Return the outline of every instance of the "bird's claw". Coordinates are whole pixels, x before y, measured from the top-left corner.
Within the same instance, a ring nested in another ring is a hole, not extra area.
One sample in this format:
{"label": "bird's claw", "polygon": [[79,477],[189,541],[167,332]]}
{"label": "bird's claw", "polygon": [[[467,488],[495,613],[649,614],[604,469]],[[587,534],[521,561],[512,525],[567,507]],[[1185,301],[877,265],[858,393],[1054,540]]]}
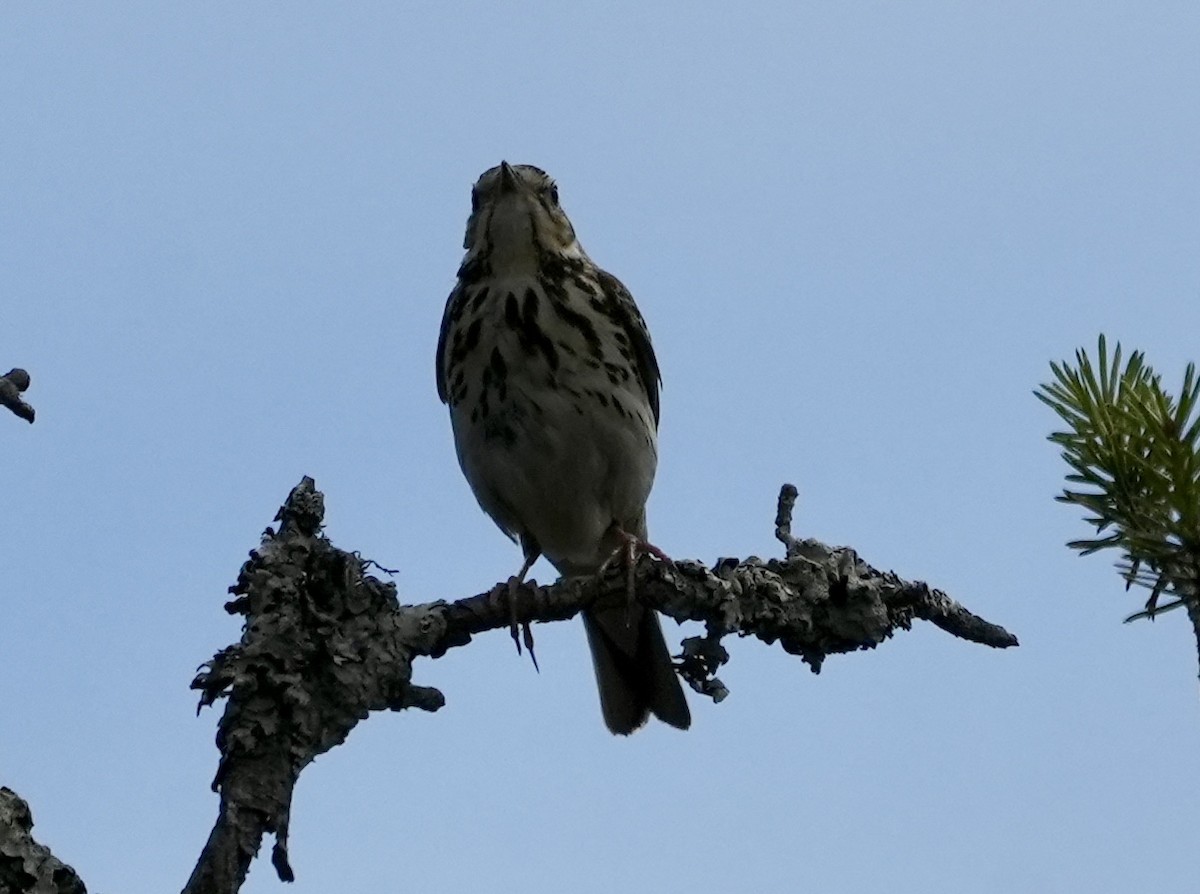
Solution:
{"label": "bird's claw", "polygon": [[514,642],[518,655],[522,655],[522,643],[528,652],[536,671],[541,673],[534,650],[534,640],[530,622],[520,622],[518,618],[517,601],[517,595],[524,582],[522,575],[510,577],[507,583],[507,600],[510,612],[510,634]]}
{"label": "bird's claw", "polygon": [[627,620],[631,622],[633,614],[631,610],[636,601],[635,573],[639,552],[650,555],[674,569],[676,564],[664,551],[645,540],[627,532],[620,525],[614,524],[612,530],[620,540],[619,544],[601,565],[597,572],[597,577],[603,577],[616,560],[620,560],[625,568],[626,593],[629,609]]}

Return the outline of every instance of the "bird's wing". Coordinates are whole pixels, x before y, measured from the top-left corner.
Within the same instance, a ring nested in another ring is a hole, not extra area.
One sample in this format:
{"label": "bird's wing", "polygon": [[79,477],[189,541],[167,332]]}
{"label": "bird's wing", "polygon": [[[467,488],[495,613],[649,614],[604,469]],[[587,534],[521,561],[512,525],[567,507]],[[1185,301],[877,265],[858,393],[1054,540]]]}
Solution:
{"label": "bird's wing", "polygon": [[603,270],[598,270],[599,284],[618,322],[628,337],[632,348],[640,381],[645,391],[656,426],[659,420],[659,390],[661,375],[646,323],[628,289],[615,277]]}
{"label": "bird's wing", "polygon": [[438,395],[443,403],[447,403],[449,398],[446,378],[445,359],[448,333],[452,323],[460,317],[463,311],[464,301],[466,291],[461,282],[450,293],[447,300],[442,320],[437,347],[436,360],[436,379]]}

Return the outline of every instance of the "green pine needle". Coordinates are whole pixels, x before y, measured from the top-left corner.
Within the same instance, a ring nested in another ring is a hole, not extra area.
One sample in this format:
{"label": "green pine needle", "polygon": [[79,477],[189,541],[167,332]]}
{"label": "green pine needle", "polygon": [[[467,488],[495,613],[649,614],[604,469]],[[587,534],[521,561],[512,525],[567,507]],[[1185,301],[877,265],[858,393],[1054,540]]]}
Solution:
{"label": "green pine needle", "polygon": [[[1152,618],[1200,596],[1200,399],[1200,383],[1193,363],[1188,365],[1178,398],[1168,394],[1140,351],[1134,351],[1122,365],[1123,353],[1119,343],[1110,355],[1104,335],[1099,336],[1096,364],[1083,349],[1075,351],[1075,363],[1050,363],[1053,381],[1040,385],[1034,395],[1054,411],[1067,428],[1049,435],[1049,440],[1059,446],[1070,471],[1066,476],[1067,486],[1056,500],[1081,507],[1099,537],[1069,541],[1068,546],[1085,556],[1108,548],[1123,552],[1117,566],[1128,587],[1136,585],[1152,590],[1145,609],[1126,619]],[[1164,593],[1177,600],[1160,607],[1157,602]]]}

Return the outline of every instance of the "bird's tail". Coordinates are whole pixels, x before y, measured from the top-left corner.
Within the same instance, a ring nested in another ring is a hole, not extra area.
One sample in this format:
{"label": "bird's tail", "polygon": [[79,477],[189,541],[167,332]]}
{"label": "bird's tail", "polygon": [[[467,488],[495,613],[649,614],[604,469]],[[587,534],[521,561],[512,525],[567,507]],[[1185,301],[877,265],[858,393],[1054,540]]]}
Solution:
{"label": "bird's tail", "polygon": [[597,611],[584,611],[583,616],[598,686],[603,716],[608,729],[614,734],[627,735],[641,727],[651,714],[668,724],[680,729],[688,729],[691,721],[690,712],[679,678],[675,672],[656,612],[638,603]]}

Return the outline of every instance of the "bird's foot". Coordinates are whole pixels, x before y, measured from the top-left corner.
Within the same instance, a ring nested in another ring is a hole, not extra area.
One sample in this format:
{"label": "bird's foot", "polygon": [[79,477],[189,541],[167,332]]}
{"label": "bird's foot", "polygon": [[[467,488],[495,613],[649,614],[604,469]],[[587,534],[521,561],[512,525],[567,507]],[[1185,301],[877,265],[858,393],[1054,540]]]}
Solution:
{"label": "bird's foot", "polygon": [[510,611],[510,634],[514,642],[518,655],[522,654],[522,642],[528,652],[536,671],[540,672],[534,649],[534,639],[529,621],[523,622],[518,621],[517,596],[524,583],[524,573],[510,577],[506,585],[508,606]]}
{"label": "bird's foot", "polygon": [[624,567],[626,578],[626,593],[630,608],[636,603],[635,570],[640,554],[648,554],[674,568],[674,562],[663,550],[643,539],[627,532],[615,522],[611,530],[619,539],[619,545],[601,565],[597,573],[597,577],[602,577],[614,563],[620,561]]}

